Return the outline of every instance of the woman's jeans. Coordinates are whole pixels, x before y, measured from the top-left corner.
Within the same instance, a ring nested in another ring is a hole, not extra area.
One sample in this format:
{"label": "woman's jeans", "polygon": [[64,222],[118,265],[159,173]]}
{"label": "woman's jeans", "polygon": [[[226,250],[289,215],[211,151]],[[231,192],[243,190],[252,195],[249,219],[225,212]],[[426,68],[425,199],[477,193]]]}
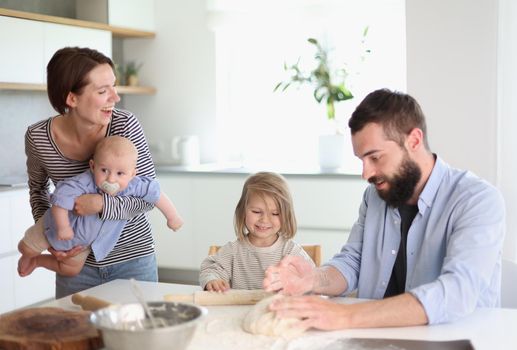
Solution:
{"label": "woman's jeans", "polygon": [[56,274],[56,298],[61,298],[92,287],[117,279],[128,279],[133,278],[137,280],[158,282],[158,278],[156,256],[153,254],[148,256],[137,258],[127,261],[103,267],[94,267],[85,265],[78,275],[71,277],[67,277]]}

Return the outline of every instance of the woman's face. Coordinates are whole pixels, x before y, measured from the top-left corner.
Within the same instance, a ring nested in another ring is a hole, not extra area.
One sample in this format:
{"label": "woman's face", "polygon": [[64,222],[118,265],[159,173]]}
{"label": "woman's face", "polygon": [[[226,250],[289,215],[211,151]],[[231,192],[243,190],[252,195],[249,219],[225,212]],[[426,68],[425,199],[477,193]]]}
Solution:
{"label": "woman's face", "polygon": [[84,121],[96,125],[108,125],[111,119],[113,109],[115,104],[121,100],[116,91],[115,84],[115,76],[111,67],[109,64],[101,64],[91,70],[87,77],[88,84],[83,89],[80,95],[70,92],[67,98],[67,103],[70,108],[69,114],[80,118]]}

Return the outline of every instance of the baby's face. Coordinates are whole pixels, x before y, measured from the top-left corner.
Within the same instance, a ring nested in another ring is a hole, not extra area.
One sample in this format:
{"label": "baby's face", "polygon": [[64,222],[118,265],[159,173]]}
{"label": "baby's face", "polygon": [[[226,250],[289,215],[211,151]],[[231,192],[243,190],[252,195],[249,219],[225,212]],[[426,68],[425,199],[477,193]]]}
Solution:
{"label": "baby's face", "polygon": [[119,156],[115,156],[107,152],[95,157],[95,159],[90,161],[90,166],[93,173],[96,185],[105,192],[113,196],[125,189],[136,174],[135,164],[131,157]]}

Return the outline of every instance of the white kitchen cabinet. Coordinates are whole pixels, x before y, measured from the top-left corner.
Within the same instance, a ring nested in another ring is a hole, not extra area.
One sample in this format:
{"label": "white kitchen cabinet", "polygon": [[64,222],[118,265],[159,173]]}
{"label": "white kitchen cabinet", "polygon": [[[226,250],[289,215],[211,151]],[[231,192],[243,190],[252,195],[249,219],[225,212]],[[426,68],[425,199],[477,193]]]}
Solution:
{"label": "white kitchen cabinet", "polygon": [[153,31],[155,30],[154,1],[152,0],[108,0],[108,20],[110,25],[124,27]]}
{"label": "white kitchen cabinet", "polygon": [[19,277],[17,271],[17,262],[20,255],[17,249],[17,245],[27,228],[34,223],[30,209],[28,189],[9,189],[0,191],[0,204],[2,227],[0,242],[0,276],[2,276],[2,281],[0,289],[0,313],[5,312],[49,299],[54,297],[54,282],[55,278],[53,272],[40,268],[35,270],[31,275],[23,278]]}
{"label": "white kitchen cabinet", "polygon": [[93,48],[111,57],[112,51],[112,39],[109,31],[78,27],[60,24],[49,23],[9,17],[0,16],[0,42],[2,46],[2,55],[0,55],[0,82],[42,84],[46,83],[46,67],[48,62],[57,49],[67,46],[76,46]]}
{"label": "white kitchen cabinet", "polygon": [[131,28],[140,30],[155,31],[155,15],[154,0],[88,0],[90,1],[77,0],[76,5],[76,12],[77,18],[84,20],[103,23],[107,23],[112,26],[116,26],[126,28]]}
{"label": "white kitchen cabinet", "polygon": [[[181,230],[177,232],[173,232],[167,228],[164,218],[158,210],[153,210],[150,214],[156,245],[159,268],[198,270],[201,262],[206,256],[210,245],[221,245],[236,239],[233,227],[233,214],[241,193],[247,174],[231,174],[227,175],[213,174],[159,173],[158,178],[162,188],[176,205],[185,222]],[[346,241],[350,230],[357,217],[358,210],[366,182],[356,176],[286,176],[292,193],[298,224],[298,232],[294,239],[301,244],[322,244],[322,261],[326,261],[336,253]]]}
{"label": "white kitchen cabinet", "polygon": [[0,314],[13,310],[15,307],[15,296],[14,277],[13,273],[16,269],[11,256],[4,256],[0,255],[0,276],[2,276],[2,280],[0,288]]}
{"label": "white kitchen cabinet", "polygon": [[[112,37],[129,38],[155,38],[155,33],[147,30],[131,29],[131,20],[126,27],[111,26],[105,23],[88,22],[80,20],[0,8],[0,43],[2,47],[0,58],[0,90],[39,91],[46,91],[46,67],[48,62],[57,49],[68,46],[91,47],[112,58]],[[132,94],[151,95],[156,93],[156,88],[145,86],[118,86],[118,94]],[[154,13],[154,6],[152,2],[148,5],[140,4],[146,8],[142,12],[147,18],[149,10]],[[81,8],[80,4],[87,4],[87,1],[78,1],[77,10]],[[118,4],[122,7],[122,3]]]}
{"label": "white kitchen cabinet", "polygon": [[0,196],[0,223],[1,221],[3,226],[4,232],[0,236],[0,256],[9,252],[12,251],[12,235],[6,233],[11,231],[10,224],[11,220],[10,215],[10,202],[9,197],[5,196]]}
{"label": "white kitchen cabinet", "polygon": [[31,83],[43,83],[45,80],[45,69],[46,65],[44,61],[43,48],[44,35],[42,22],[33,21],[9,17],[0,16],[0,41],[2,48],[0,58],[0,82]]}
{"label": "white kitchen cabinet", "polygon": [[88,47],[98,51],[109,57],[112,57],[112,37],[111,32],[107,31],[88,28],[83,28],[74,26],[49,23],[44,23],[44,58],[45,66],[56,51],[61,48],[68,46]]}
{"label": "white kitchen cabinet", "polygon": [[156,242],[158,266],[185,269],[198,269],[202,260],[207,254],[209,246],[213,244],[221,244],[234,239],[233,226],[233,212],[239,197],[243,180],[238,177],[197,176],[193,177],[187,175],[159,176],[160,186],[175,204],[185,223],[181,230],[174,232],[167,228],[163,215],[157,210],[152,211],[150,217]]}
{"label": "white kitchen cabinet", "polygon": [[15,269],[14,278],[15,308],[19,308],[44,301],[55,297],[55,272],[42,268],[35,269],[29,276],[21,277],[16,273],[16,268],[19,255],[10,257],[12,258]]}

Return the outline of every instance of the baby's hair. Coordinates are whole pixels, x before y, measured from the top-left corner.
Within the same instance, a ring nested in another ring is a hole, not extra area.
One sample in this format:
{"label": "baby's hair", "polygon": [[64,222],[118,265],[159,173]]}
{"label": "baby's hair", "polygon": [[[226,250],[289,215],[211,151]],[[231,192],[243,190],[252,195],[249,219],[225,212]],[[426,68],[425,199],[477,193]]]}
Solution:
{"label": "baby's hair", "polygon": [[247,229],[245,223],[246,208],[251,195],[257,195],[264,199],[267,196],[271,197],[275,202],[279,211],[281,224],[279,234],[288,239],[294,237],[297,229],[296,217],[294,211],[292,198],[286,181],[284,177],[278,174],[270,172],[259,172],[248,177],[243,187],[241,197],[235,209],[234,222],[234,229],[239,240],[243,240],[247,233]]}
{"label": "baby's hair", "polygon": [[138,152],[136,148],[132,142],[128,139],[120,136],[108,136],[97,143],[93,157],[94,161],[99,155],[108,153],[115,156],[120,157],[129,157],[135,166],[136,166],[138,156]]}

